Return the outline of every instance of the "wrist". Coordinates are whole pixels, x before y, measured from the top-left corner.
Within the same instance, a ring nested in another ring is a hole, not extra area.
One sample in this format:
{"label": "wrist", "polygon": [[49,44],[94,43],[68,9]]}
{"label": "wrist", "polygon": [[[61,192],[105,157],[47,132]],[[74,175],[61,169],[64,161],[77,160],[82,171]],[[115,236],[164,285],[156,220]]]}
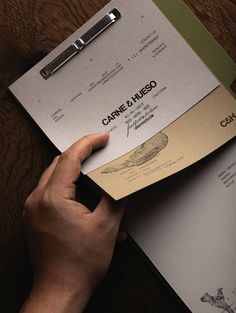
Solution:
{"label": "wrist", "polygon": [[76,286],[72,283],[70,283],[61,279],[55,279],[55,277],[50,277],[49,278],[47,274],[47,278],[43,277],[37,278],[34,283],[32,290],[24,307],[21,312],[24,313],[49,313],[54,312],[79,313],[83,311],[92,292],[85,286],[79,282]]}

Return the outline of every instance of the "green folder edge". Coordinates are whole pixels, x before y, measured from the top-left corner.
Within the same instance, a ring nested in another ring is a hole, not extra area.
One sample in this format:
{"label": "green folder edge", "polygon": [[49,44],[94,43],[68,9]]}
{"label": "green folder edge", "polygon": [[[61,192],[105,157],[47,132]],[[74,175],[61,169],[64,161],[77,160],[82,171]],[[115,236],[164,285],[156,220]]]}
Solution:
{"label": "green folder edge", "polygon": [[232,95],[236,98],[236,93],[235,95],[230,87],[236,77],[236,64],[229,56],[213,37],[200,22],[187,6],[182,0],[153,0],[153,1],[167,18],[203,61],[208,67],[220,82],[225,86]]}

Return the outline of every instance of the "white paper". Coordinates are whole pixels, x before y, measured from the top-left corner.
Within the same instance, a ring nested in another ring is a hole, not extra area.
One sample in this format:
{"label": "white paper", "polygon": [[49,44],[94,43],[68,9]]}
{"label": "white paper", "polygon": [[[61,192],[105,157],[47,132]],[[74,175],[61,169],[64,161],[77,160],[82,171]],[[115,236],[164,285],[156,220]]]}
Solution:
{"label": "white paper", "polygon": [[[97,153],[84,163],[82,171],[87,173],[125,154],[136,147],[167,126],[216,88],[219,84],[212,74],[151,0],[133,0],[125,1],[117,0],[111,2],[95,16],[67,39],[9,88],[59,150],[63,151],[79,138],[84,135],[102,131],[110,131],[111,139],[107,147]],[[73,58],[47,80],[43,79],[39,73],[41,69],[88,30],[92,26],[115,7],[121,12],[121,18],[91,43],[78,55]]]}
{"label": "white paper", "polygon": [[144,192],[131,204],[129,213],[130,233],[140,247],[193,313],[214,313],[221,312],[236,313],[236,200],[236,144],[235,139],[211,159],[203,162],[196,169],[191,172],[191,168],[177,180],[170,180],[168,184],[162,186],[158,184],[148,192]]}

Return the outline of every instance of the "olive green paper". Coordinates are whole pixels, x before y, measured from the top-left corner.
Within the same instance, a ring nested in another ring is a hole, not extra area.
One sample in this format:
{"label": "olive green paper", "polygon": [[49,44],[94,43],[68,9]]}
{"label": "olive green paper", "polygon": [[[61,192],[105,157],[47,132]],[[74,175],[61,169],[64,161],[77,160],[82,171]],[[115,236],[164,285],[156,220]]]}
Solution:
{"label": "olive green paper", "polygon": [[230,86],[236,77],[236,64],[228,55],[212,36],[193,14],[183,1],[179,0],[153,0],[153,1],[165,15],[194,50],[205,63],[213,73],[228,90],[236,97],[236,96],[232,91]]}

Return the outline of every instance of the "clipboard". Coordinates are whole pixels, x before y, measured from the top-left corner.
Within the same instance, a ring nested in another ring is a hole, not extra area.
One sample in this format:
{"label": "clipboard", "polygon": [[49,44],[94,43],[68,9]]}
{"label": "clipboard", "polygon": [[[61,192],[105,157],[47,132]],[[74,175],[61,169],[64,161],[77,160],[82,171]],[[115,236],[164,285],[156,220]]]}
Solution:
{"label": "clipboard", "polygon": [[[233,78],[235,65],[214,40],[193,16],[182,2],[162,1],[154,1],[166,15],[185,40],[190,42],[192,49],[197,51],[198,59],[202,58],[222,84],[217,88],[198,103],[187,112],[168,124],[170,126],[157,130],[153,128],[153,137],[148,135],[147,140],[151,139],[151,150],[147,152],[148,157],[140,158],[146,162],[133,162],[136,156],[142,155],[141,150],[149,146],[150,141],[145,145],[143,140],[140,148],[135,142],[135,150],[130,149],[120,157],[108,164],[102,165],[96,170],[87,171],[89,177],[115,199],[119,199],[139,190],[181,170],[202,158],[235,136],[235,100],[227,91],[223,84],[229,89]],[[82,74],[76,67],[76,60],[81,60],[84,68],[82,75],[86,75],[90,60],[97,57],[96,49],[106,52],[108,46],[112,46],[114,38],[120,50],[125,36],[126,26],[135,19],[133,12],[135,7],[136,19],[143,19],[143,4],[147,5],[146,12],[150,12],[149,7],[155,8],[151,0],[135,1],[124,3],[118,0],[113,0],[101,11],[50,53],[50,54],[10,87],[11,91],[27,110],[26,102],[29,107],[33,103],[34,111],[32,116],[43,130],[47,129],[46,134],[59,149],[63,151],[61,143],[64,140],[68,146],[80,137],[74,130],[82,127],[85,134],[92,133],[87,126],[94,110],[99,111],[99,105],[87,110],[83,126],[78,114],[78,123],[75,115],[74,125],[70,128],[49,124],[44,117],[60,123],[65,116],[60,107],[55,107],[53,112],[51,106],[44,105],[42,114],[41,97],[53,106],[57,100],[63,100],[54,98],[55,94],[60,93],[66,96],[70,92],[71,82],[76,90],[77,86],[76,76]],[[118,74],[123,77],[124,81],[122,85],[125,91],[124,100],[128,100],[126,94],[131,93],[130,88],[126,82],[134,86],[132,79],[138,77],[132,74],[128,79],[124,79],[122,64],[116,63],[110,72],[103,72],[101,79],[91,83],[87,92],[93,92],[97,87],[107,83],[113,76]],[[120,107],[103,120],[104,124],[119,118],[119,114],[126,114],[130,101],[122,102],[116,98],[110,93],[111,99],[106,104],[120,102]],[[157,87],[157,82],[151,78],[140,92],[129,98],[134,102]],[[139,49],[140,54],[154,42],[159,37],[157,31],[149,32],[146,37],[140,41],[144,43],[143,48]],[[82,93],[75,90],[75,96],[71,97],[69,103],[72,113],[76,111]],[[39,83],[41,92],[36,96],[30,91],[25,96],[25,86],[28,82],[32,88],[37,88]],[[155,48],[151,49],[154,58],[157,54],[162,52],[166,47],[159,44],[156,55]],[[99,104],[103,103],[107,95],[100,92]],[[156,90],[155,95],[159,96],[166,88]],[[189,25],[192,25],[195,36],[189,31]],[[220,70],[219,63],[224,68],[223,75]],[[100,66],[100,60],[96,59],[96,66]],[[145,121],[141,121],[139,126],[154,114],[150,114]],[[224,122],[233,120],[224,127]],[[119,56],[122,60],[124,57],[121,52]],[[143,75],[147,78],[145,71],[141,71]],[[72,135],[71,142],[66,139]],[[85,102],[85,108],[91,103]],[[91,54],[92,45],[95,51]],[[114,89],[111,83],[108,88]],[[120,94],[116,87],[115,93]],[[205,38],[203,44],[200,38]],[[106,60],[112,55],[112,50]],[[136,59],[136,54],[130,57]],[[86,161],[82,166],[86,168]],[[58,141],[53,140],[55,135]],[[135,27],[130,30],[135,32]],[[126,47],[130,43],[126,41]],[[84,52],[76,56],[80,51]],[[83,83],[83,77],[79,82]],[[180,59],[183,60],[182,53]],[[72,70],[74,75],[72,80]],[[109,131],[114,131],[111,127]],[[174,84],[178,83],[175,79]]]}

